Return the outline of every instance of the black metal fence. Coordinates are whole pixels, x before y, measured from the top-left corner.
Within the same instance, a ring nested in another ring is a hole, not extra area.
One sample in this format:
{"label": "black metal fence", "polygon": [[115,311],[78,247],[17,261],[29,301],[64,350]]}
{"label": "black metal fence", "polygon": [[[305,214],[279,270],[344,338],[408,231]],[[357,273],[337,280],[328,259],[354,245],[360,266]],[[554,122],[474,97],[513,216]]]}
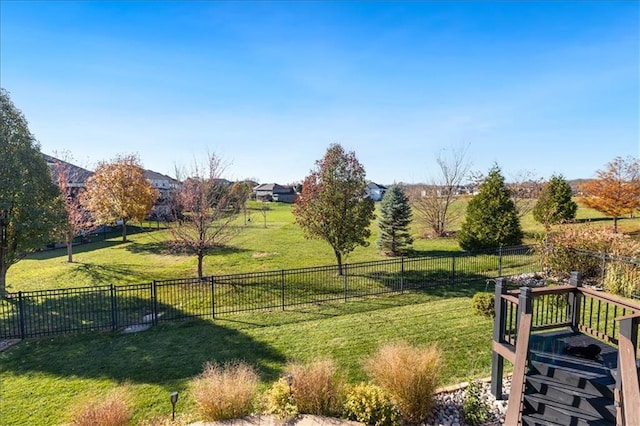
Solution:
{"label": "black metal fence", "polygon": [[573,249],[569,251],[574,261],[575,270],[579,271],[586,282],[603,287],[609,292],[636,299],[640,299],[640,259],[622,256],[601,252],[595,252]]}
{"label": "black metal fence", "polygon": [[292,306],[358,298],[386,293],[454,286],[481,281],[498,276],[506,276],[541,270],[539,259],[527,245],[479,252],[467,252],[425,257],[408,257],[343,265],[343,275],[338,275],[336,265],[274,271],[155,281],[147,283],[124,285],[105,285],[92,287],[10,293],[0,303],[0,339],[23,338],[54,334],[96,330],[116,330],[134,326],[188,318],[215,318],[220,315],[259,310],[283,310]]}

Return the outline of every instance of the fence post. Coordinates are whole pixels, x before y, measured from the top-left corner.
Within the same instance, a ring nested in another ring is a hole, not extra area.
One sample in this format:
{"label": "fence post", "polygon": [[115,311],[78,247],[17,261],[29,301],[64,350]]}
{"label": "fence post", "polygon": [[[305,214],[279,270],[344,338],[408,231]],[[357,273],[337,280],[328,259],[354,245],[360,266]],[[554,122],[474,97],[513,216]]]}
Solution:
{"label": "fence post", "polygon": [[281,271],[281,297],[282,309],[284,312],[285,308],[285,271],[283,268]]}
{"label": "fence post", "polygon": [[570,273],[570,285],[575,288],[569,293],[568,297],[568,301],[570,312],[570,318],[572,330],[576,333],[578,330],[580,319],[580,295],[577,290],[578,287],[581,287],[581,275],[579,271],[574,271]]}
{"label": "fence post", "polygon": [[111,310],[112,331],[116,331],[118,326],[117,309],[117,300],[116,289],[113,284],[110,284],[110,288]]}
{"label": "fence post", "polygon": [[[502,295],[506,293],[506,287],[504,286],[502,278],[496,278],[495,295],[494,303],[495,313],[493,331],[493,341],[499,343],[503,342],[505,323],[505,314],[504,305],[502,301]],[[503,385],[504,362],[504,358],[493,349],[492,354],[491,387],[491,392],[496,399],[502,399]]]}
{"label": "fence post", "polygon": [[215,319],[215,281],[214,276],[210,276],[211,286],[211,305],[212,319]]}
{"label": "fence post", "polygon": [[498,254],[499,258],[498,271],[498,276],[501,277],[502,277],[502,261],[503,263],[502,254],[502,245],[500,245],[499,248]]}
{"label": "fence post", "polygon": [[157,325],[158,321],[157,297],[157,287],[156,280],[153,280],[151,284],[151,288],[152,310],[152,323],[154,326]]}
{"label": "fence post", "polygon": [[18,301],[19,317],[20,333],[21,339],[25,339],[26,337],[26,325],[25,316],[24,301],[22,291],[18,291]]}
{"label": "fence post", "polygon": [[602,259],[601,272],[601,276],[600,285],[604,287],[605,278],[606,272],[606,253],[604,252],[602,252]]}
{"label": "fence post", "polygon": [[402,294],[404,291],[404,257],[405,256],[401,257],[401,267],[400,286],[400,290]]}
{"label": "fence post", "polygon": [[347,302],[348,296],[348,268],[346,263],[344,266],[343,264],[344,282],[344,301]]}

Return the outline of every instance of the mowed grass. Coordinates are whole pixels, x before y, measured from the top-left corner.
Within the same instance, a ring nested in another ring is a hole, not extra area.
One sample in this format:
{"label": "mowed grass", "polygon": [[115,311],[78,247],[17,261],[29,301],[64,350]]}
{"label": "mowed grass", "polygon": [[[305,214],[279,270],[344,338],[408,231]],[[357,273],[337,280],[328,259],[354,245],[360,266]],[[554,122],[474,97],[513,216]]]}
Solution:
{"label": "mowed grass", "polygon": [[0,414],[3,424],[58,424],[69,420],[69,407],[88,398],[106,394],[110,389],[128,383],[133,391],[135,422],[141,422],[156,416],[170,416],[169,392],[180,391],[179,413],[187,419],[195,406],[188,392],[188,381],[201,372],[204,362],[242,359],[257,367],[264,387],[279,377],[288,360],[306,361],[323,356],[332,356],[352,384],[366,379],[361,362],[385,342],[402,340],[421,345],[436,343],[442,352],[445,360],[443,384],[451,384],[473,377],[487,376],[490,372],[490,352],[492,321],[470,314],[471,295],[483,286],[385,296],[359,301],[312,306],[293,311],[258,313],[230,316],[212,321],[198,321],[167,323],[138,334],[93,333],[75,336],[58,336],[26,341],[0,354]]}
{"label": "mowed grass", "polygon": [[[74,247],[74,263],[68,263],[65,249],[34,253],[11,267],[7,274],[8,291],[29,291],[56,288],[81,287],[108,284],[125,284],[194,276],[196,272],[196,257],[170,252],[167,248],[168,231],[150,226],[147,232],[131,234],[127,243],[122,243],[117,235],[112,238]],[[204,258],[204,275],[215,275],[295,268],[335,264],[335,258],[329,245],[325,241],[305,239],[301,229],[295,222],[291,204],[270,203],[265,222],[260,210],[260,203],[252,203],[247,225],[241,216],[234,224],[235,236],[223,246],[216,249]],[[415,239],[412,256],[426,256],[461,251],[455,238],[422,238],[429,231],[421,224],[419,216],[414,216],[412,231]],[[372,234],[367,247],[358,247],[346,257],[345,262],[358,262],[384,259],[375,246],[375,241],[378,235],[377,221],[373,220],[371,227]],[[611,227],[613,222],[591,209],[580,207],[577,216],[578,222],[590,222],[590,226]],[[525,243],[535,243],[535,236],[543,232],[543,226],[534,221],[530,213],[521,219],[526,236]],[[640,228],[640,218],[619,220],[619,227],[622,232],[639,234]],[[464,212],[468,200],[463,199],[453,205],[453,211]],[[462,221],[462,217],[450,225],[452,231],[458,230]]]}

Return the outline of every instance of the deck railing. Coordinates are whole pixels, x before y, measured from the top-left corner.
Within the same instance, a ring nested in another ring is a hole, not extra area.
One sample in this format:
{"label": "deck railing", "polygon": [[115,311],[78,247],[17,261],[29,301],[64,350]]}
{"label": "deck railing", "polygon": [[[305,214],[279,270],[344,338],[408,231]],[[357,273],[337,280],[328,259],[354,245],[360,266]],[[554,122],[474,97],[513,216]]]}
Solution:
{"label": "deck railing", "polygon": [[508,291],[502,278],[496,279],[495,298],[495,314],[492,363],[492,392],[496,398],[502,398],[504,358],[514,365],[507,415],[505,420],[507,424],[519,424],[522,406],[526,368],[528,363],[529,338],[532,331],[564,327],[570,327],[575,331],[590,335],[618,347],[618,362],[619,370],[616,397],[620,409],[618,425],[640,425],[640,388],[636,357],[638,353],[638,325],[640,321],[640,305],[604,292],[581,287],[580,274],[573,271],[569,285],[537,288],[522,287],[517,291]]}

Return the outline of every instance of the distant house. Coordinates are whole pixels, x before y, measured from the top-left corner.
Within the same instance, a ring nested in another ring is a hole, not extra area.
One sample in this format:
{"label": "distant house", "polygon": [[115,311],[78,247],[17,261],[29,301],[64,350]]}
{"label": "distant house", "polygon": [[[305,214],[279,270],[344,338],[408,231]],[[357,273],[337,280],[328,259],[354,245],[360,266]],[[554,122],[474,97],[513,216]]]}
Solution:
{"label": "distant house", "polygon": [[67,162],[45,154],[42,155],[50,169],[53,181],[57,184],[58,182],[58,176],[59,170],[64,170],[67,175],[67,181],[66,183],[69,188],[78,188],[78,191],[86,186],[86,181],[94,173],[83,168]]}
{"label": "distant house", "polygon": [[280,185],[275,183],[271,183],[269,184],[261,184],[255,187],[254,190],[256,200],[261,201],[269,201],[289,203],[294,203],[298,195],[293,187]]}
{"label": "distant house", "polygon": [[177,189],[180,185],[179,181],[169,176],[150,170],[144,170],[144,176],[151,185],[159,191],[159,196],[154,205],[150,217],[158,219],[158,218],[167,219],[171,217],[171,191]]}
{"label": "distant house", "polygon": [[381,201],[387,188],[383,186],[371,181],[367,181],[366,192],[366,196],[370,197],[374,201]]}

